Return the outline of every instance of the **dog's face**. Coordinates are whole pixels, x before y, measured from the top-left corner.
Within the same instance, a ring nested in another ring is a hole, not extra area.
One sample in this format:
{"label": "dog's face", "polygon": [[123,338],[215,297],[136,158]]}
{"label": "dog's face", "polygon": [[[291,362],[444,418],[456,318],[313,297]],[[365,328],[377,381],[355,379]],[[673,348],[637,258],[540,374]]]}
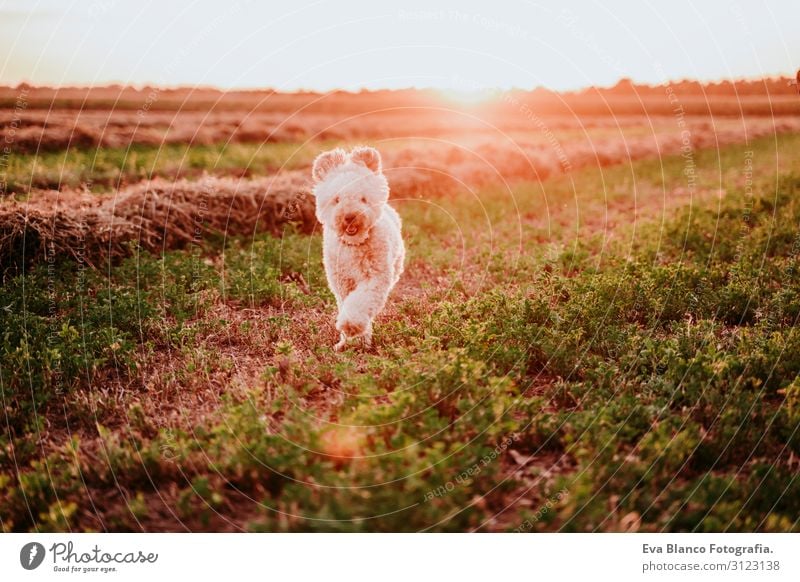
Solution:
{"label": "dog's face", "polygon": [[381,215],[383,207],[388,199],[388,184],[381,170],[381,161],[379,152],[372,147],[356,147],[349,153],[339,148],[320,154],[315,160],[312,172],[315,182],[314,193],[316,200],[316,216],[323,225],[330,227],[335,231],[342,241],[348,244],[360,244],[366,241],[372,228]]}

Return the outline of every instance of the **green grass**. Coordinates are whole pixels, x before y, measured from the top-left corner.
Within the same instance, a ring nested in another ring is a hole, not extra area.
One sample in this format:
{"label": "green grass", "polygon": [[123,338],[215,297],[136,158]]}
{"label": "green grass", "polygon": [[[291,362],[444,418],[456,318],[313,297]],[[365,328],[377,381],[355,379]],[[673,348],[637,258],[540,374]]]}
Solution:
{"label": "green grass", "polygon": [[[795,464],[800,451],[800,274],[798,270],[800,195],[797,135],[697,154],[698,190],[726,189],[725,197],[704,196],[663,218],[656,211],[647,222],[618,226],[610,243],[599,229],[583,230],[588,218],[542,225],[544,195],[555,220],[575,202],[586,212],[621,199],[635,184],[641,194],[685,186],[684,159],[647,161],[514,188],[523,224],[508,219],[509,193],[490,188],[480,191],[480,204],[453,198],[425,208],[401,204],[409,255],[407,275],[376,331],[376,350],[333,353],[333,301],[324,284],[318,236],[255,237],[157,257],[142,253],[102,274],[60,264],[56,276],[41,267],[2,288],[2,392],[8,427],[0,439],[0,514],[3,530],[120,530],[245,529],[261,531],[623,531],[797,531],[800,527],[800,485]],[[752,193],[743,187],[742,170],[750,148],[756,180]],[[775,176],[775,156],[791,161]]]}
{"label": "green grass", "polygon": [[125,184],[155,177],[173,178],[197,176],[205,172],[213,174],[241,176],[263,176],[272,174],[279,169],[291,169],[310,164],[320,144],[282,143],[240,143],[205,145],[167,144],[156,146],[133,145],[129,148],[73,148],[56,152],[43,152],[39,154],[15,154],[10,156],[4,177],[7,192],[25,195],[33,188],[49,189],[84,188],[99,192]]}

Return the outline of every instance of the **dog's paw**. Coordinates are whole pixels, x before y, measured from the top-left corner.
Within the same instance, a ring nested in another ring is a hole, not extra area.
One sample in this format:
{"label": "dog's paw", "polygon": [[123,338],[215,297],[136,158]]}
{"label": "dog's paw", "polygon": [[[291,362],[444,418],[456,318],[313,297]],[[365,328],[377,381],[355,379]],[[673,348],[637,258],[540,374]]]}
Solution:
{"label": "dog's paw", "polygon": [[362,312],[354,312],[350,310],[346,310],[340,314],[336,321],[336,329],[348,338],[370,335],[372,334],[372,323],[368,315]]}
{"label": "dog's paw", "polygon": [[346,337],[355,337],[363,335],[367,328],[367,322],[350,319],[346,319],[341,322],[338,328]]}
{"label": "dog's paw", "polygon": [[365,335],[370,334],[371,330],[371,322],[367,314],[361,313],[355,313],[346,311],[340,314],[337,320],[336,327],[342,334],[348,338],[352,338]]}
{"label": "dog's paw", "polygon": [[333,348],[335,352],[340,352],[344,350],[346,346],[346,343],[347,339],[345,335],[341,333],[339,342],[336,343]]}

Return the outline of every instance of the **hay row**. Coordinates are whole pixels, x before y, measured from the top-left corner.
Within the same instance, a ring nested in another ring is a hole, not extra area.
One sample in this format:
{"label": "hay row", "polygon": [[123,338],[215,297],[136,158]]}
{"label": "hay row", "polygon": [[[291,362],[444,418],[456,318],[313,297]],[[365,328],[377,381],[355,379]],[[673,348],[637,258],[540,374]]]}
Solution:
{"label": "hay row", "polygon": [[415,146],[391,152],[386,157],[384,166],[395,198],[418,198],[423,196],[444,195],[467,188],[473,190],[492,184],[512,186],[519,181],[538,181],[588,167],[602,168],[647,159],[678,155],[693,156],[695,152],[745,142],[767,136],[800,131],[800,120],[756,120],[745,123],[712,125],[704,122],[687,122],[684,127],[676,122],[659,127],[659,131],[625,138],[615,135],[590,139],[559,140],[556,134],[549,140],[534,132],[520,139],[485,139],[480,136],[460,142],[422,142]]}
{"label": "hay row", "polygon": [[[351,117],[351,113],[299,113],[290,117],[277,112],[219,112],[205,113],[190,111],[170,112],[150,111],[144,116],[135,112],[88,110],[0,110],[0,140],[18,154],[78,148],[124,148],[134,144],[156,147],[171,144],[209,145],[214,144],[282,142],[302,142],[309,139],[354,141],[404,137],[452,138],[467,135],[497,138],[503,133],[525,133],[540,134],[543,128],[574,140],[564,133],[594,129],[627,130],[653,125],[658,132],[676,128],[675,116],[649,117],[630,115],[615,117],[606,115],[583,117],[562,116],[534,117],[507,105],[505,109],[485,112],[485,117],[466,116],[458,111],[427,110],[376,112]],[[768,127],[789,125],[797,130],[797,117],[756,117],[714,119],[714,132],[732,126]],[[710,126],[707,117],[685,118],[694,131],[700,131],[702,125]]]}
{"label": "hay row", "polygon": [[279,233],[286,224],[293,223],[302,231],[309,232],[316,226],[313,204],[304,173],[287,173],[278,177],[244,181],[228,178],[205,177],[198,181],[175,181],[157,180],[133,186],[114,195],[95,195],[73,192],[56,192],[38,193],[26,202],[8,201],[0,205],[0,269],[4,274],[15,273],[31,263],[63,257],[83,261],[92,267],[128,255],[136,244],[145,249],[157,252],[193,244],[202,245],[205,235],[225,233],[235,235],[259,232]]}
{"label": "hay row", "polygon": [[[94,195],[69,191],[33,193],[27,202],[0,202],[0,268],[4,274],[34,261],[61,256],[80,258],[93,265],[128,254],[133,242],[148,250],[159,251],[199,243],[208,233],[249,234],[266,231],[277,233],[290,221],[308,233],[316,224],[307,169],[282,173],[278,176],[249,180],[205,176],[199,180],[154,180],[131,186],[113,195]],[[384,166],[395,200],[447,195],[466,188],[474,190],[487,185],[539,180],[583,167],[602,167],[647,158],[683,153],[688,143],[675,126],[673,131],[624,139],[613,137],[591,141],[543,142],[540,136],[530,141],[475,138],[472,143],[434,142],[386,152]],[[780,132],[798,131],[800,124],[787,122],[751,123],[737,128],[702,125],[692,127],[689,144],[692,150],[718,147]]]}

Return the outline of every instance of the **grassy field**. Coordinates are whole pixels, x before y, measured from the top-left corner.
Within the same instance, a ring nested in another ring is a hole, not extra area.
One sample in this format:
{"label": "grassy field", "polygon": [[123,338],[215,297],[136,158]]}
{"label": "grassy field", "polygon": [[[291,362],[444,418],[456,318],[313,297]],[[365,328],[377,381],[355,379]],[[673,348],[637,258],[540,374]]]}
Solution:
{"label": "grassy field", "polygon": [[10,158],[5,176],[6,192],[26,195],[31,189],[84,189],[100,192],[145,180],[160,177],[172,180],[185,177],[196,177],[204,173],[241,177],[270,175],[281,169],[290,169],[310,164],[320,144],[283,142],[266,144],[217,144],[209,145],[165,144],[157,146],[134,145],[124,148],[73,148],[60,151],[23,154]]}
{"label": "grassy field", "polygon": [[[800,275],[798,268],[800,205],[800,134],[786,134],[748,144],[604,168],[590,167],[544,181],[490,186],[452,196],[396,200],[409,250],[406,273],[377,324],[374,349],[333,353],[335,303],[323,280],[320,235],[209,237],[191,248],[158,255],[142,252],[100,271],[62,260],[39,264],[0,287],[3,430],[0,439],[0,523],[3,530],[510,531],[800,531],[800,329]],[[66,164],[44,162],[84,183],[89,155],[69,153]],[[179,148],[157,163],[151,150],[139,151],[130,173],[161,162],[168,175]],[[267,149],[258,163],[279,165],[295,154],[289,143],[284,149]],[[103,152],[111,161],[102,184],[119,180],[117,152]],[[215,149],[198,152],[196,169],[212,169]],[[252,165],[248,149],[241,162],[226,158],[233,169]],[[24,166],[15,175],[51,177]],[[315,152],[304,148],[297,157],[299,167]]]}

